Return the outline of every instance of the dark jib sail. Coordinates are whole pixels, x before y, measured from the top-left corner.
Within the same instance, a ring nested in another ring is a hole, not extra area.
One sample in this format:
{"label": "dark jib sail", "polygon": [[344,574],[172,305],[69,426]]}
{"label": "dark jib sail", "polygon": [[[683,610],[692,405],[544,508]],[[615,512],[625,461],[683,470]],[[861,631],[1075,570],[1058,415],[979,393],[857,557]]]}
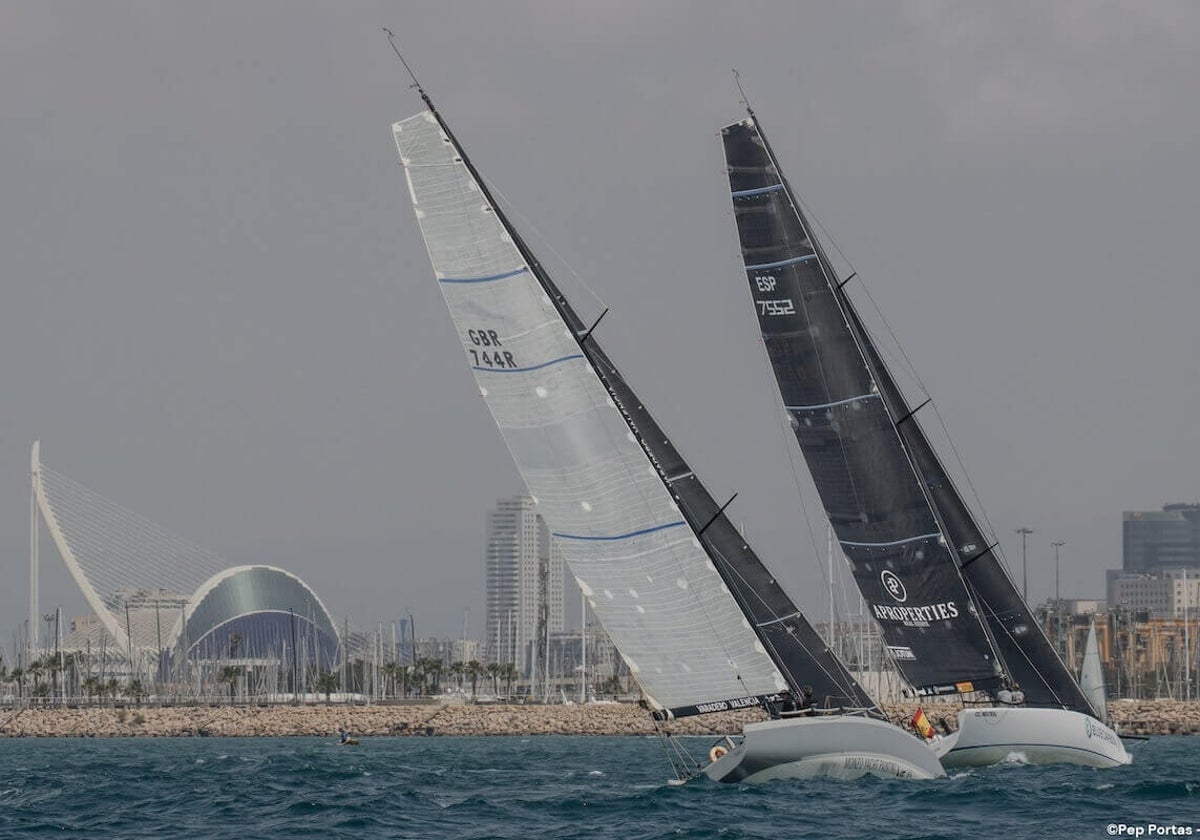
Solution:
{"label": "dark jib sail", "polygon": [[[918,422],[913,418],[899,427],[899,431],[932,499],[948,538],[957,552],[961,572],[979,609],[986,619],[995,648],[1008,676],[1020,685],[1028,705],[1061,706],[1100,718],[1074,677],[1060,659],[1000,562]],[[853,306],[846,300],[846,310],[880,388],[881,395],[893,413],[902,416],[908,413],[903,396]]]}
{"label": "dark jib sail", "polygon": [[890,412],[852,330],[830,267],[778,169],[755,120],[749,119],[724,128],[722,134],[743,258],[763,339],[788,415],[830,521],[873,617],[879,622],[890,654],[908,681],[921,692],[942,693],[993,687],[1000,676],[992,647],[943,534],[943,528],[897,430],[912,418]]}
{"label": "dark jib sail", "polygon": [[[825,644],[710,495],[600,347],[591,329],[575,312],[497,204],[477,171],[427,96],[420,91],[447,140],[456,149],[488,207],[501,220],[512,243],[563,320],[595,376],[600,380],[689,526],[787,684],[794,700],[805,691],[814,707],[864,712],[883,719],[876,705]],[[671,714],[697,714],[743,704],[751,697],[772,711],[773,696],[751,696],[666,710]]]}

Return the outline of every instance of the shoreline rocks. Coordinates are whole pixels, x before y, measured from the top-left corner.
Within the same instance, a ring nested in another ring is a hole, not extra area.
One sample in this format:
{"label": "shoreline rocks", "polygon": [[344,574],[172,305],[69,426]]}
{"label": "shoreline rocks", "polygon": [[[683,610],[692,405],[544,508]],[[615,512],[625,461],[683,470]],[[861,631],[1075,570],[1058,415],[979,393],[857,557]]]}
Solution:
{"label": "shoreline rocks", "polygon": [[[645,736],[657,731],[646,710],[629,703],[579,706],[439,704],[418,702],[370,706],[324,705],[254,705],[110,707],[34,707],[18,710],[0,710],[0,737],[334,737],[341,727],[359,736],[435,737],[444,736],[622,735]],[[1149,735],[1200,734],[1200,702],[1162,701],[1117,701],[1109,705],[1110,722],[1123,734]],[[739,732],[744,724],[766,718],[760,710],[751,709],[679,719],[659,724],[664,731],[681,735],[720,735]],[[949,702],[930,702],[922,706],[935,728],[955,729],[960,704]],[[884,705],[890,719],[905,727],[918,706],[914,703]]]}

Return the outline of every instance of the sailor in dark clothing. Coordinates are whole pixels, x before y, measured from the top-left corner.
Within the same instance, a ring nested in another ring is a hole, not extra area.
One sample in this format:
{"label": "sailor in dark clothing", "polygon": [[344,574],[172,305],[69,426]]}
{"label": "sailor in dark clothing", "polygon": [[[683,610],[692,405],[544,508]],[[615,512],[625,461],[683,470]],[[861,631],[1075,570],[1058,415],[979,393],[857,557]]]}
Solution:
{"label": "sailor in dark clothing", "polygon": [[801,711],[813,708],[814,692],[811,685],[805,685],[801,690],[801,696],[799,699],[798,707]]}

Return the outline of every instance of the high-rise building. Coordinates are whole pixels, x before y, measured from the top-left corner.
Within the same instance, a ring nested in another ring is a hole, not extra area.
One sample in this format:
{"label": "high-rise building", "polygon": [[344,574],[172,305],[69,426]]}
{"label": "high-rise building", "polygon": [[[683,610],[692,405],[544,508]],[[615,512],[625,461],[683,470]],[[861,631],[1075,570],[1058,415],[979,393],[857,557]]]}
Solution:
{"label": "high-rise building", "polygon": [[1123,556],[1122,571],[1129,573],[1148,573],[1155,574],[1171,569],[1200,567],[1200,504],[1168,504],[1160,511],[1126,511],[1123,515]]}
{"label": "high-rise building", "polygon": [[1123,513],[1123,546],[1122,569],[1107,571],[1108,605],[1147,612],[1154,617],[1175,617],[1181,615],[1182,604],[1194,601],[1192,585],[1185,587],[1183,582],[1186,577],[1191,585],[1200,580],[1200,504],[1177,503],[1165,505],[1161,511],[1127,511]]}
{"label": "high-rise building", "polygon": [[488,513],[485,558],[487,613],[487,639],[491,660],[501,663],[514,663],[520,673],[529,675],[536,647],[543,596],[546,604],[546,630],[560,633],[564,627],[564,564],[562,556],[531,496],[517,496],[498,500],[495,508]]}

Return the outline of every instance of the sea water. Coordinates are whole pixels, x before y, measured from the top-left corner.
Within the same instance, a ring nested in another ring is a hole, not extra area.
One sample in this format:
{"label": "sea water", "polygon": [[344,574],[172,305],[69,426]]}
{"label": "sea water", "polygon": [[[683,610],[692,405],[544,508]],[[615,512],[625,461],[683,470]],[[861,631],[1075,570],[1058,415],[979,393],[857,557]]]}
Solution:
{"label": "sea water", "polygon": [[[1018,763],[955,772],[939,780],[777,781],[760,785],[723,785],[700,779],[675,786],[662,744],[655,738],[538,736],[477,738],[364,737],[359,746],[338,746],[332,738],[0,739],[0,837],[133,838],[475,838],[871,838],[1081,838],[1200,835],[1200,738],[1162,737],[1134,746],[1132,766],[1102,770],[1067,766],[1033,767]],[[686,739],[695,754],[704,755],[713,739]]]}

